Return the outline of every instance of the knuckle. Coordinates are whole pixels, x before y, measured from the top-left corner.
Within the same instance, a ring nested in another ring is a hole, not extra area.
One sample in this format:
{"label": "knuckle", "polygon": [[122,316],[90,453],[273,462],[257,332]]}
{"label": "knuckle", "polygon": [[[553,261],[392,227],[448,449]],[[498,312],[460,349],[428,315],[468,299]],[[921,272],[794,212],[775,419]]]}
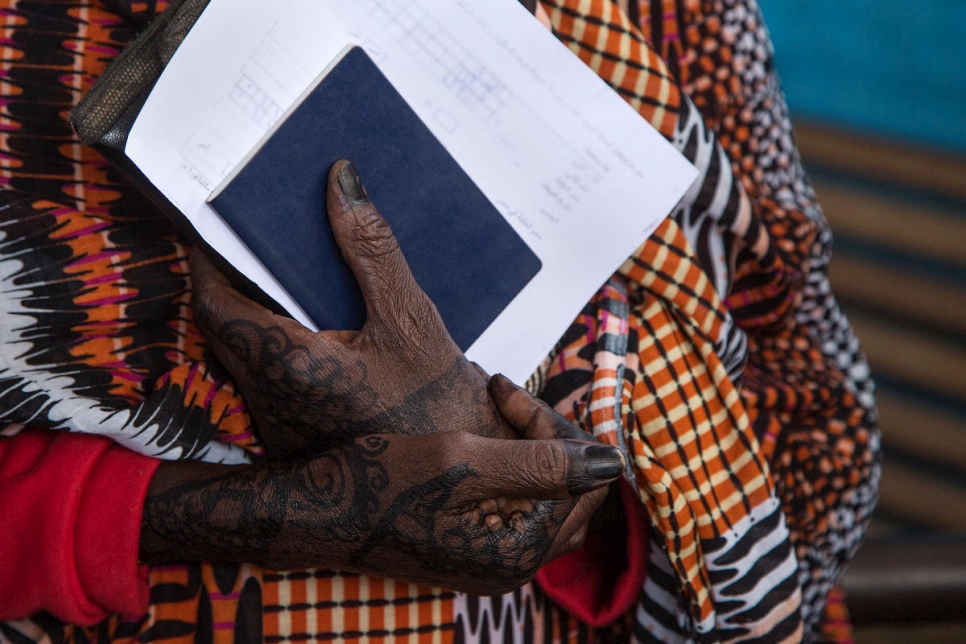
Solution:
{"label": "knuckle", "polygon": [[531,428],[535,428],[544,423],[552,423],[556,420],[552,415],[552,411],[548,404],[541,399],[531,395],[527,392],[521,392],[521,394],[527,396],[532,406],[531,412],[527,421],[527,427]]}
{"label": "knuckle", "polygon": [[350,237],[353,245],[368,257],[374,260],[386,259],[392,257],[398,250],[398,243],[389,226],[372,208],[366,208],[359,216],[351,230]]}
{"label": "knuckle", "polygon": [[418,340],[422,341],[437,337],[444,332],[440,318],[435,308],[425,295],[420,291],[414,289],[409,293],[399,295],[402,300],[397,308],[401,314],[396,318],[397,330],[403,340],[408,341]]}
{"label": "knuckle", "polygon": [[528,420],[527,427],[535,430],[539,430],[549,437],[585,440],[589,435],[579,429],[575,423],[559,413],[545,401],[539,398],[531,396],[533,407]]}
{"label": "knuckle", "polygon": [[391,316],[383,320],[388,337],[385,339],[392,342],[395,350],[404,361],[435,366],[440,359],[449,364],[454,356],[449,349],[449,336],[436,308],[424,293],[415,287],[394,293],[388,310],[392,312]]}
{"label": "knuckle", "polygon": [[427,454],[432,457],[432,462],[436,462],[442,464],[446,468],[468,461],[467,456],[474,453],[473,447],[470,443],[470,436],[462,432],[453,432],[447,436],[447,439],[442,441],[437,440],[431,441],[427,447],[430,452],[437,452],[434,454]]}
{"label": "knuckle", "polygon": [[528,468],[537,482],[552,482],[567,472],[568,459],[564,450],[560,449],[558,445],[547,441],[536,441],[529,456]]}

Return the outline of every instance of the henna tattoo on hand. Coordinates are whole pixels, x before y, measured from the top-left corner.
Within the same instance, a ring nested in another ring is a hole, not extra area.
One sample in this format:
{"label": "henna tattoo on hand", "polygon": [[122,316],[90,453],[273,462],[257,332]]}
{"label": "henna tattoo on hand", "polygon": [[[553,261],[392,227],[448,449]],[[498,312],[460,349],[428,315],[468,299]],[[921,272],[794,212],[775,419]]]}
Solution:
{"label": "henna tattoo on hand", "polygon": [[[554,522],[554,503],[538,502],[532,504],[530,512],[515,511],[498,525],[490,525],[485,520],[485,514],[477,509],[461,512],[452,508],[450,500],[453,491],[478,475],[466,464],[461,464],[422,484],[414,486],[397,495],[361,547],[352,554],[349,563],[351,567],[361,567],[380,545],[385,544],[393,557],[408,556],[422,570],[441,578],[485,578],[497,574],[508,580],[530,579],[542,563],[551,545],[547,529]],[[443,552],[459,554],[457,558],[441,556]]]}
{"label": "henna tattoo on hand", "polygon": [[[367,302],[368,319],[362,330],[311,333],[295,321],[279,317],[243,297],[199,254],[192,256],[195,318],[210,347],[236,380],[271,457],[297,457],[228,471],[189,463],[163,464],[152,483],[142,521],[142,556],[149,561],[197,558],[251,561],[275,568],[327,566],[481,593],[505,592],[529,580],[561,540],[566,544],[602,497],[567,497],[588,491],[573,482],[599,478],[584,456],[548,455],[546,445],[505,451],[508,441],[490,441],[484,450],[478,437],[552,439],[559,420],[531,399],[504,400],[499,408],[489,394],[485,375],[474,370],[451,339],[433,305],[417,285],[386,223],[366,198],[351,164],[339,161],[328,175],[327,205],[334,234]],[[480,498],[480,488],[498,497],[506,493],[510,498]],[[515,410],[512,425],[501,413],[505,409]],[[533,494],[560,500],[542,501],[525,498]]]}
{"label": "henna tattoo on hand", "polygon": [[[372,374],[370,364],[347,351],[337,355],[295,342],[280,326],[264,327],[253,321],[237,319],[223,324],[215,333],[225,347],[246,365],[246,374],[236,374],[264,441],[279,457],[302,449],[317,453],[358,437],[387,432],[409,434],[464,430],[487,436],[505,437],[514,435],[492,403],[483,380],[461,354],[455,354],[448,368],[420,383],[423,373],[394,374]],[[203,327],[210,322],[205,306],[198,304],[196,316]]]}
{"label": "henna tattoo on hand", "polygon": [[141,559],[153,563],[189,559],[247,561],[278,569],[324,566],[421,582],[441,583],[456,588],[471,582],[474,588],[489,592],[501,592],[531,579],[546,557],[558,527],[572,506],[571,502],[541,501],[507,510],[497,522],[490,520],[498,503],[456,504],[453,494],[475,484],[478,475],[467,461],[452,464],[436,474],[419,476],[420,459],[391,451],[392,440],[382,436],[371,436],[349,443],[311,459],[238,468],[217,475],[179,483],[148,495],[142,522]]}

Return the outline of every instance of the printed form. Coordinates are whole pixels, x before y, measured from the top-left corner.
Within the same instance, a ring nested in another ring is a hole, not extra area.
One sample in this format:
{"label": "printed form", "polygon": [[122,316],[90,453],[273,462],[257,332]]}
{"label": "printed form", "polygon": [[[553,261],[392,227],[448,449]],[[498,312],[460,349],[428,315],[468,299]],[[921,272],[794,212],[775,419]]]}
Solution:
{"label": "printed form", "polygon": [[163,73],[132,129],[126,152],[155,186],[184,213],[207,242],[301,322],[314,329],[309,318],[206,202],[209,195],[346,46],[361,45],[450,153],[543,262],[542,269],[466,353],[491,373],[501,372],[517,382],[525,381],[598,288],[672,210],[697,176],[694,168],[626,103],[514,0],[352,0],[212,0]]}

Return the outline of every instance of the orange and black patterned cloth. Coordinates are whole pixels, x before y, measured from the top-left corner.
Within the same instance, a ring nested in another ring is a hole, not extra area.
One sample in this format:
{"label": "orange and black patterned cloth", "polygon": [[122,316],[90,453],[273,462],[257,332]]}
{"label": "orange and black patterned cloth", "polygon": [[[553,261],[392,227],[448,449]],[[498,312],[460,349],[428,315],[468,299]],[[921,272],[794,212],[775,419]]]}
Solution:
{"label": "orange and black patterned cloth", "polygon": [[[877,496],[879,453],[872,380],[851,328],[833,298],[826,275],[832,238],[797,153],[762,17],[754,0],[547,0],[537,5],[537,18],[699,168],[700,176],[673,213],[596,294],[527,384],[599,439],[621,446],[630,457],[627,475],[651,521],[646,578],[631,609],[610,628],[591,629],[563,611],[532,584],[503,597],[483,598],[327,570],[277,573],[246,565],[185,564],[151,569],[151,612],[137,619],[110,618],[95,628],[71,627],[46,614],[0,626],[0,641],[115,641],[529,641],[754,642],[850,641],[834,583],[860,543]],[[186,247],[168,221],[99,157],[78,143],[64,117],[132,35],[165,4],[149,0],[0,0],[0,190],[0,421],[7,437],[26,426],[104,434],[150,457],[239,460],[260,449],[244,403],[192,324]]]}

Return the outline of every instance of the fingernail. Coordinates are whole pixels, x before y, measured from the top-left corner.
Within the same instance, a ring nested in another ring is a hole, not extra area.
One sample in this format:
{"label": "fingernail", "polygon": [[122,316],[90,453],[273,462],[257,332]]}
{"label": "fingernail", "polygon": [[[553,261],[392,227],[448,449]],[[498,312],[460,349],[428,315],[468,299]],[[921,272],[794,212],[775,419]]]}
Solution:
{"label": "fingernail", "polygon": [[624,470],[626,462],[622,452],[617,447],[606,445],[595,445],[587,448],[585,452],[588,473],[596,480],[609,480],[618,477]]}
{"label": "fingernail", "polygon": [[338,175],[338,179],[341,190],[348,199],[356,203],[367,203],[369,200],[368,196],[359,176],[354,166],[351,162],[346,162],[340,169]]}

